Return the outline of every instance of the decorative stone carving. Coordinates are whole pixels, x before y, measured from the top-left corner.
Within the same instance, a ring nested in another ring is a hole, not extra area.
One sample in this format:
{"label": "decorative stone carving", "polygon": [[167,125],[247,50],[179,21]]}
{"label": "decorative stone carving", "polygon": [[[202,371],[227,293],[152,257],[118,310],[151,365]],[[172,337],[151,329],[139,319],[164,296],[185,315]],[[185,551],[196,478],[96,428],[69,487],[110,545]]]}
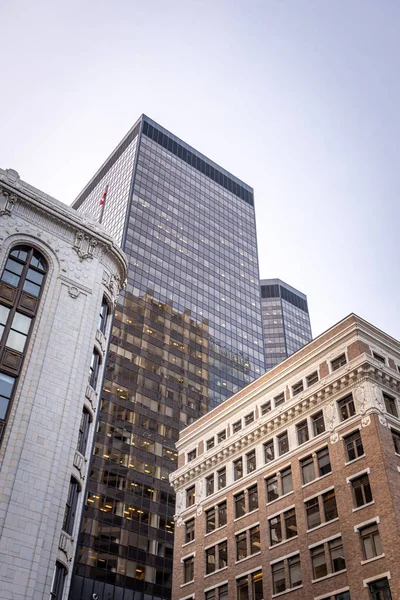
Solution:
{"label": "decorative stone carving", "polygon": [[78,297],[80,293],[80,290],[75,286],[70,286],[68,289],[68,294],[74,299]]}
{"label": "decorative stone carving", "polygon": [[201,515],[203,510],[202,505],[198,505],[197,507],[196,514],[199,518]]}
{"label": "decorative stone carving", "polygon": [[185,497],[183,492],[182,491],[178,491],[176,495],[176,516],[178,516],[178,518],[184,509]]}
{"label": "decorative stone carving", "polygon": [[363,416],[361,420],[362,427],[366,427],[370,425],[371,421],[371,419],[369,415],[363,415]]}
{"label": "decorative stone carving", "polygon": [[17,196],[4,189],[0,187],[0,216],[6,215],[10,216],[12,212],[14,206],[17,200]]}
{"label": "decorative stone carving", "polygon": [[77,231],[75,236],[74,249],[77,253],[81,261],[85,259],[92,259],[93,257],[94,248],[96,247],[98,242],[95,238],[89,236],[81,231]]}
{"label": "decorative stone carving", "polygon": [[339,438],[339,436],[337,432],[333,432],[330,437],[330,440],[332,444],[334,444],[338,442]]}
{"label": "decorative stone carving", "polygon": [[118,296],[120,292],[125,286],[126,282],[122,282],[119,276],[115,273],[110,274],[104,271],[102,280],[104,285],[108,289],[110,293],[114,309],[115,308],[117,301]]}

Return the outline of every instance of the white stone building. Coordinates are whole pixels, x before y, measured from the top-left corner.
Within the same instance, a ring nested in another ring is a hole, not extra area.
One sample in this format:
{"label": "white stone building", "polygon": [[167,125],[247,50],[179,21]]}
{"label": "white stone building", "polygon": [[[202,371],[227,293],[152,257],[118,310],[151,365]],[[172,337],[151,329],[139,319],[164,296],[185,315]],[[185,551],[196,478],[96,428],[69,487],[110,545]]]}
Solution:
{"label": "white stone building", "polygon": [[123,253],[99,224],[23,182],[15,170],[0,170],[0,525],[0,599],[5,600],[60,600],[68,597],[69,575],[84,497],[85,476],[93,438],[99,389],[101,385],[113,308],[126,276],[126,263]]}

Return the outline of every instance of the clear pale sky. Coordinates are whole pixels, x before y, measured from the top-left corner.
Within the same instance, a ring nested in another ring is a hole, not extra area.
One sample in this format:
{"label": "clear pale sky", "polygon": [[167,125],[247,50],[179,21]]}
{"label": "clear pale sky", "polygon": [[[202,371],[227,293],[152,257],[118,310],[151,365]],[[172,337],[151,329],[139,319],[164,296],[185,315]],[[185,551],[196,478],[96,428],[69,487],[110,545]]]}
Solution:
{"label": "clear pale sky", "polygon": [[18,1],[0,3],[1,36],[0,167],[17,169],[25,181],[69,204],[143,111],[155,120],[255,188],[261,278],[279,277],[308,295],[314,336],[353,311],[400,340],[398,267],[400,256],[399,156],[400,110],[400,0],[146,0],[42,2]]}

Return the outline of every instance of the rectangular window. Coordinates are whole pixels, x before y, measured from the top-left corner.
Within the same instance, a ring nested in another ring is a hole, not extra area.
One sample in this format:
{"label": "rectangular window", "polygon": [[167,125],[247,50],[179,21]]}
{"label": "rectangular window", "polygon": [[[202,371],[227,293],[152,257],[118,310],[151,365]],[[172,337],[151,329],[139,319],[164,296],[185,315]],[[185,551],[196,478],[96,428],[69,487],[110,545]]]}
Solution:
{"label": "rectangular window", "polygon": [[275,408],[284,403],[285,401],[285,397],[284,392],[283,392],[275,397],[274,398],[274,404]]}
{"label": "rectangular window", "polygon": [[218,442],[219,443],[225,440],[226,438],[226,430],[223,430],[217,434],[217,438]]}
{"label": "rectangular window", "polygon": [[250,529],[250,554],[253,554],[260,551],[260,529],[259,525],[255,526]]}
{"label": "rectangular window", "polygon": [[257,509],[258,507],[258,489],[257,485],[254,486],[248,489],[248,503],[249,507],[248,508],[249,512],[250,512]]}
{"label": "rectangular window", "polygon": [[274,440],[272,439],[270,440],[264,444],[264,452],[265,462],[266,464],[270,462],[275,459],[274,446]]}
{"label": "rectangular window", "polygon": [[206,477],[206,495],[208,496],[214,493],[214,474],[210,475],[211,476]]}
{"label": "rectangular window", "polygon": [[189,507],[195,504],[195,486],[192,486],[186,490],[186,506]]}
{"label": "rectangular window", "polygon": [[352,395],[352,393],[344,398],[338,401],[338,405],[339,409],[340,417],[342,421],[346,420],[351,417],[355,414],[355,407]]}
{"label": "rectangular window", "polygon": [[286,583],[285,576],[284,561],[280,561],[272,566],[272,573],[273,589],[273,593],[276,594],[286,591]]}
{"label": "rectangular window", "polygon": [[218,545],[218,568],[221,569],[227,566],[227,542],[226,541],[222,542]]}
{"label": "rectangular window", "polygon": [[315,479],[315,476],[314,461],[312,456],[308,456],[300,461],[302,476],[303,484],[307,484]]}
{"label": "rectangular window", "polygon": [[194,556],[191,556],[183,561],[184,565],[184,583],[187,583],[194,580]]}
{"label": "rectangular window", "polygon": [[289,584],[290,588],[293,588],[302,585],[302,577],[300,559],[300,555],[296,555],[288,559],[289,577]]}
{"label": "rectangular window", "polygon": [[227,524],[227,505],[226,501],[224,501],[217,506],[218,522],[218,526],[221,527]]}
{"label": "rectangular window", "polygon": [[383,393],[383,395],[386,411],[393,416],[397,418],[398,418],[398,413],[395,398],[392,397],[385,393]]}
{"label": "rectangular window", "polygon": [[68,495],[64,516],[64,519],[62,529],[70,535],[72,535],[74,525],[78,499],[79,489],[79,485],[77,481],[72,477],[71,477]]}
{"label": "rectangular window", "polygon": [[244,417],[245,426],[246,426],[254,422],[254,412],[252,412],[250,413]]}
{"label": "rectangular window", "polygon": [[246,514],[245,498],[245,494],[244,491],[234,496],[235,510],[235,518],[238,518]]}
{"label": "rectangular window", "polygon": [[318,371],[315,371],[308,376],[306,378],[307,387],[311,387],[313,385],[318,382],[319,378],[318,375]]}
{"label": "rectangular window", "polygon": [[387,578],[383,578],[375,581],[368,584],[370,595],[371,600],[391,600],[392,598],[389,583]]}
{"label": "rectangular window", "polygon": [[328,446],[316,452],[317,458],[317,462],[318,466],[319,474],[320,477],[331,472],[331,466]]}
{"label": "rectangular window", "polygon": [[375,352],[373,352],[373,357],[377,360],[383,364],[385,364],[386,363],[385,358],[381,355]]}
{"label": "rectangular window", "polygon": [[347,363],[346,356],[347,355],[343,354],[339,356],[332,361],[331,362],[331,367],[332,371],[336,371]]}
{"label": "rectangular window", "polygon": [[395,452],[400,455],[400,433],[392,429],[391,431],[392,435],[392,437],[395,449]]}
{"label": "rectangular window", "polygon": [[297,432],[298,444],[300,445],[308,441],[309,439],[308,423],[306,419],[296,425]]}
{"label": "rectangular window", "polygon": [[193,451],[188,452],[187,457],[187,462],[189,462],[193,461],[196,457],[196,449],[192,450]]}
{"label": "rectangular window", "polygon": [[303,381],[301,380],[292,386],[292,395],[293,397],[301,393],[304,389]]}
{"label": "rectangular window", "polygon": [[240,459],[238,459],[233,463],[234,469],[234,479],[235,481],[239,479],[243,476],[243,461],[241,457]]}
{"label": "rectangular window", "polygon": [[253,451],[252,451],[246,455],[247,469],[247,473],[250,473],[256,470],[256,454],[254,449]]}
{"label": "rectangular window", "polygon": [[328,522],[338,517],[337,508],[335,494],[335,490],[332,490],[327,492],[322,495],[322,500],[324,511],[325,521]]}
{"label": "rectangular window", "polygon": [[226,584],[224,585],[219,587],[218,590],[218,600],[228,600],[228,584]]}
{"label": "rectangular window", "polygon": [[334,539],[328,543],[331,564],[331,569],[333,573],[335,573],[344,570],[346,567],[342,541],[341,537]]}
{"label": "rectangular window", "polygon": [[284,514],[285,527],[285,531],[286,539],[289,539],[293,537],[297,536],[297,526],[295,510],[294,508],[287,511]]}
{"label": "rectangular window", "polygon": [[195,526],[195,522],[194,518],[187,521],[186,520],[185,527],[185,543],[188,543],[194,540]]}
{"label": "rectangular window", "polygon": [[252,584],[252,600],[263,600],[264,596],[263,591],[263,583],[262,570],[260,570],[251,574]]}
{"label": "rectangular window", "polygon": [[364,453],[361,437],[361,433],[359,430],[345,437],[344,438],[344,442],[346,454],[347,461],[351,461],[365,454]]}
{"label": "rectangular window", "polygon": [[316,547],[311,550],[311,556],[313,575],[314,580],[319,578],[324,577],[328,574],[325,553],[324,544]]}
{"label": "rectangular window", "polygon": [[266,480],[267,502],[271,502],[275,500],[279,497],[278,482],[278,480],[277,475],[273,475],[267,479]]}
{"label": "rectangular window", "polygon": [[247,545],[246,538],[247,534],[246,531],[245,531],[236,535],[236,560],[241,560],[247,557]]}
{"label": "rectangular window", "polygon": [[217,600],[216,591],[216,587],[215,589],[205,592],[205,600]]}
{"label": "rectangular window", "polygon": [[281,542],[282,540],[281,514],[277,516],[270,519],[269,518],[270,540],[270,544],[271,546]]}
{"label": "rectangular window", "polygon": [[366,474],[356,478],[351,481],[356,507],[360,507],[372,501],[372,495],[368,475]]}
{"label": "rectangular window", "polygon": [[261,406],[261,414],[262,416],[266,414],[271,411],[271,401],[269,401],[265,403]]}
{"label": "rectangular window", "polygon": [[205,513],[206,517],[206,533],[210,533],[210,532],[215,530],[216,526],[215,509],[213,508],[209,510],[208,509]]}
{"label": "rectangular window", "polygon": [[321,520],[318,497],[317,497],[305,502],[307,521],[307,529],[311,529],[320,525],[321,524]]}
{"label": "rectangular window", "polygon": [[208,440],[207,439],[206,445],[206,449],[207,451],[213,448],[215,444],[215,442],[214,437],[213,437]]}
{"label": "rectangular window", "polygon": [[208,574],[214,572],[216,569],[216,548],[215,546],[206,550],[206,573]]}
{"label": "rectangular window", "polygon": [[382,550],[381,546],[379,532],[377,523],[372,524],[359,530],[360,537],[364,558],[366,560],[373,558],[382,554]]}
{"label": "rectangular window", "polygon": [[293,490],[293,486],[292,475],[291,467],[289,467],[281,471],[281,477],[282,495],[284,495],[292,491]]}
{"label": "rectangular window", "polygon": [[278,441],[278,446],[279,456],[281,456],[289,451],[289,446],[288,435],[287,431],[285,431],[277,437]]}
{"label": "rectangular window", "polygon": [[313,435],[316,436],[324,432],[325,431],[325,427],[323,414],[322,410],[311,417],[313,430]]}
{"label": "rectangular window", "polygon": [[217,478],[218,490],[222,489],[222,488],[226,487],[226,467],[224,467],[217,471]]}
{"label": "rectangular window", "polygon": [[232,428],[233,433],[235,433],[242,429],[242,425],[241,420],[237,421],[238,422],[233,423]]}
{"label": "rectangular window", "polygon": [[246,576],[238,579],[236,584],[237,588],[237,599],[240,600],[249,600],[249,598],[248,577]]}

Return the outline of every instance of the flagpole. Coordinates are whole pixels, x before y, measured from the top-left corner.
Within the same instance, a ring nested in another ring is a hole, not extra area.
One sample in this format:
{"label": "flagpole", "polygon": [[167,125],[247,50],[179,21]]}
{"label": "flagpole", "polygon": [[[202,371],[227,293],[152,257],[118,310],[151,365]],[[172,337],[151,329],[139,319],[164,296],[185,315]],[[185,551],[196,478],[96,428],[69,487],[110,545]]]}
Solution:
{"label": "flagpole", "polygon": [[108,189],[108,183],[105,188],[102,196],[100,202],[101,210],[99,220],[100,225],[102,222],[103,217],[104,213],[105,203],[107,195]]}

